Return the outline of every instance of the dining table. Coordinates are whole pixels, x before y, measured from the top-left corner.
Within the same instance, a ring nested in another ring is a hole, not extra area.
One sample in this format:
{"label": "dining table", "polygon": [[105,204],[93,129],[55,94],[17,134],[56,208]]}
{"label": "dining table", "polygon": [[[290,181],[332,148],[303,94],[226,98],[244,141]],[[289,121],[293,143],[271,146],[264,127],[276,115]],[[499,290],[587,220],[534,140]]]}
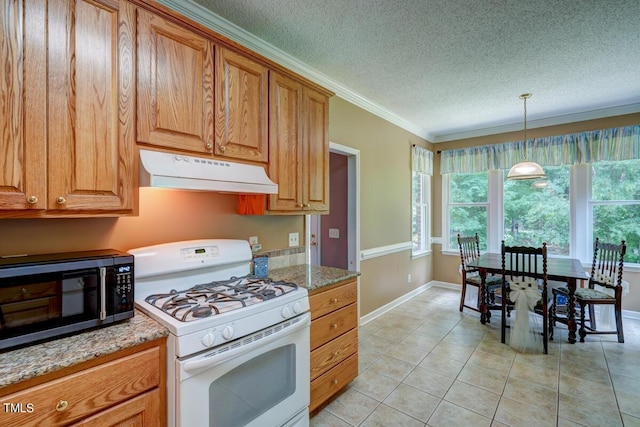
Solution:
{"label": "dining table", "polygon": [[[575,343],[577,327],[575,316],[575,298],[574,294],[578,281],[588,280],[589,277],[582,266],[580,260],[571,258],[559,257],[547,257],[547,276],[548,280],[553,281],[565,282],[569,291],[569,296],[567,302],[567,315],[568,339],[569,343]],[[485,283],[487,274],[502,274],[502,255],[499,253],[492,253],[488,252],[482,254],[474,260],[467,263],[467,267],[478,268],[482,282],[480,303],[481,321],[484,322],[487,318],[487,295]],[[505,264],[505,274],[511,273],[508,261]]]}

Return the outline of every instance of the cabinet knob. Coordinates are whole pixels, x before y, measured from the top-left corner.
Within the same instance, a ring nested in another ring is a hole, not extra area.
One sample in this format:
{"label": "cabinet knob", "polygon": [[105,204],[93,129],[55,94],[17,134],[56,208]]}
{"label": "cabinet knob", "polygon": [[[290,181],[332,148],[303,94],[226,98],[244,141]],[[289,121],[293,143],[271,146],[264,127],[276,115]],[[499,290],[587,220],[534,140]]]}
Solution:
{"label": "cabinet knob", "polygon": [[226,149],[226,146],[222,145],[221,144],[219,148],[220,150],[220,151],[224,153]]}
{"label": "cabinet knob", "polygon": [[338,324],[337,323],[333,323],[335,324],[332,324],[332,329],[336,329],[338,328]]}
{"label": "cabinet knob", "polygon": [[311,206],[309,205],[311,204],[307,203],[303,205],[305,209],[306,208],[309,208]]}
{"label": "cabinet knob", "polygon": [[205,147],[206,147],[207,150],[211,150],[213,147],[212,143],[206,143]]}
{"label": "cabinet knob", "polygon": [[332,304],[336,304],[339,300],[337,298],[333,298],[331,301]]}
{"label": "cabinet knob", "polygon": [[333,352],[333,356],[334,358],[338,357],[339,353],[339,351],[335,351]]}
{"label": "cabinet knob", "polygon": [[68,408],[68,402],[65,400],[61,400],[57,403],[56,407],[56,411],[61,412]]}
{"label": "cabinet knob", "polygon": [[331,382],[335,385],[339,384],[338,383],[338,380],[336,379],[335,379]]}
{"label": "cabinet knob", "polygon": [[36,196],[32,195],[26,198],[27,202],[27,203],[32,204],[36,204],[38,202],[38,198]]}
{"label": "cabinet knob", "polygon": [[59,204],[65,204],[66,202],[66,198],[62,196],[60,196],[56,198],[56,203]]}

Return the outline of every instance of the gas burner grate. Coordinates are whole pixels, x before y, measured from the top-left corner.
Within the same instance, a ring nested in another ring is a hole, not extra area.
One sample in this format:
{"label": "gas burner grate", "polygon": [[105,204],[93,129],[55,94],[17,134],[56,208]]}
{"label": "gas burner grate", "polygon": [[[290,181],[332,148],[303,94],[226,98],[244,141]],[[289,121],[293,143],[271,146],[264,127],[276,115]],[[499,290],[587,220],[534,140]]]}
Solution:
{"label": "gas burner grate", "polygon": [[250,275],[241,277],[232,277],[226,280],[219,280],[193,286],[181,291],[172,290],[168,293],[153,294],[146,297],[145,301],[160,310],[183,322],[194,321],[211,316],[239,309],[275,298],[298,289],[298,284],[284,281],[275,281],[269,278],[259,278]]}

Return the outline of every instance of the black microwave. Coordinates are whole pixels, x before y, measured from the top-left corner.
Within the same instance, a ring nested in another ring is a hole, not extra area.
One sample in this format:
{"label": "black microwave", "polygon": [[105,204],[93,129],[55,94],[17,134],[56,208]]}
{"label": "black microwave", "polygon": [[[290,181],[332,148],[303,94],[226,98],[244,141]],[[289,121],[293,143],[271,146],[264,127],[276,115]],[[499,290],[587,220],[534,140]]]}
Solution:
{"label": "black microwave", "polygon": [[106,325],[133,317],[134,313],[134,257],[130,254],[109,249],[92,251],[4,257],[0,257],[0,351],[82,331],[87,329]]}

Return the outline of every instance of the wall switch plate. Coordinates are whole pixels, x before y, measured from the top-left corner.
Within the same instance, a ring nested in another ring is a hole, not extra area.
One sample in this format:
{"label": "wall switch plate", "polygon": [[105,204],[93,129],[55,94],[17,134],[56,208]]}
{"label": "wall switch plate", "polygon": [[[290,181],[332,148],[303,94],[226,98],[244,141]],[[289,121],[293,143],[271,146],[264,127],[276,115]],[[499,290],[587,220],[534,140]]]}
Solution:
{"label": "wall switch plate", "polygon": [[252,236],[248,238],[250,239],[248,240],[250,245],[254,245],[258,244],[258,237],[256,236]]}
{"label": "wall switch plate", "polygon": [[329,238],[339,238],[339,229],[335,228],[329,228]]}
{"label": "wall switch plate", "polygon": [[407,282],[410,283],[411,283],[411,274],[408,274],[407,278]]}
{"label": "wall switch plate", "polygon": [[292,247],[299,246],[299,233],[295,232],[297,233],[289,233],[289,247]]}

